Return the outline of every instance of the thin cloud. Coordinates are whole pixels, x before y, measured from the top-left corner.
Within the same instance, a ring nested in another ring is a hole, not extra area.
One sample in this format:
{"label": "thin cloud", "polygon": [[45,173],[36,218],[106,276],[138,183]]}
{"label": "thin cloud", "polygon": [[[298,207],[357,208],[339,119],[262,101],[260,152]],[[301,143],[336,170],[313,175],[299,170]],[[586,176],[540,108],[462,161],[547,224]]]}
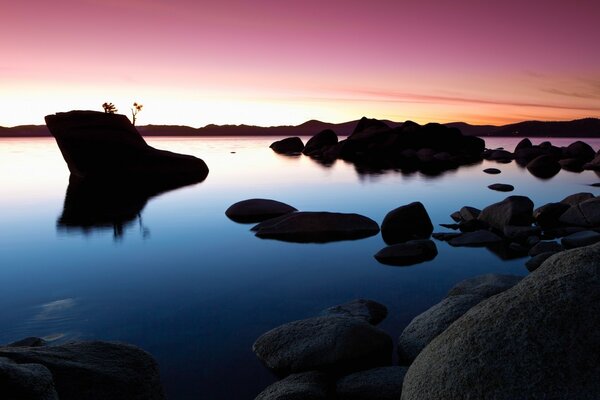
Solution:
{"label": "thin cloud", "polygon": [[572,92],[554,88],[546,88],[541,90],[542,92],[552,94],[568,97],[574,98],[585,99],[600,99],[600,94],[593,93],[577,92]]}

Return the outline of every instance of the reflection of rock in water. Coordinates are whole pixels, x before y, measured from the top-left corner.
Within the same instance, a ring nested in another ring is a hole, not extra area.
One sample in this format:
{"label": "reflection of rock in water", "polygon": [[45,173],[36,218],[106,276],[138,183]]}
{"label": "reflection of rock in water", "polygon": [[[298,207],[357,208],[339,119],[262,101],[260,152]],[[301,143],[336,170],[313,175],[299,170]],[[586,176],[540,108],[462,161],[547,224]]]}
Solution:
{"label": "reflection of rock in water", "polygon": [[135,223],[137,219],[144,237],[148,236],[149,230],[142,225],[141,212],[149,199],[167,191],[198,182],[192,181],[186,183],[157,181],[153,182],[133,179],[123,180],[80,180],[72,177],[66,192],[63,211],[57,222],[58,229],[63,229],[68,231],[77,230],[87,234],[95,230],[112,229],[115,238],[121,237],[125,228]]}

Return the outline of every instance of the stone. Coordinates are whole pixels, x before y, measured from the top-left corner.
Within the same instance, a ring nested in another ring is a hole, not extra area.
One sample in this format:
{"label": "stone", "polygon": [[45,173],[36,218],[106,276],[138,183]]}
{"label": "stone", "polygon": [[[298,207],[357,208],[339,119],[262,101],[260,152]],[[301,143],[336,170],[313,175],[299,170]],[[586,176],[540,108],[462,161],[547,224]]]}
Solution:
{"label": "stone", "polygon": [[334,131],[330,129],[326,129],[318,133],[309,139],[306,144],[302,152],[306,155],[310,155],[315,152],[320,150],[327,146],[332,146],[338,143],[338,138]]}
{"label": "stone", "polygon": [[276,373],[284,376],[293,373],[315,370],[331,372],[350,372],[370,368],[389,365],[391,361],[392,341],[388,334],[376,328],[367,322],[358,318],[350,318],[343,316],[321,316],[290,322],[275,328],[261,335],[253,345],[253,350],[259,359],[270,369]]}
{"label": "stone", "polygon": [[458,283],[442,301],[415,317],[403,331],[398,340],[398,351],[400,362],[404,364],[410,364],[417,356],[433,339],[444,331],[455,321],[470,309],[482,301],[511,287],[520,281],[521,277],[507,275],[487,274],[482,276],[474,277]]}
{"label": "stone", "polygon": [[545,240],[551,240],[562,237],[567,236],[579,232],[587,230],[587,229],[583,227],[569,226],[560,226],[562,227],[549,228],[545,228],[541,237]]}
{"label": "stone", "polygon": [[326,400],[330,399],[330,393],[332,389],[327,376],[321,372],[313,371],[303,373],[293,374],[269,386],[258,395],[254,400]]}
{"label": "stone", "polygon": [[44,339],[36,337],[28,337],[11,343],[5,346],[10,347],[38,347],[47,345],[47,343]]}
{"label": "stone", "polygon": [[498,161],[503,161],[507,160],[508,161],[513,159],[514,157],[512,153],[508,151],[504,150],[492,150],[489,155],[487,159]]}
{"label": "stone", "polygon": [[34,363],[26,363],[18,364],[11,360],[0,356],[0,389],[3,399],[12,400],[60,400],[55,390],[52,374],[47,368],[42,365]]}
{"label": "stone", "polygon": [[256,236],[260,238],[281,240],[289,242],[308,243],[323,243],[332,241],[361,239],[375,235],[380,231],[377,223],[369,218],[358,214],[354,214],[323,212],[296,212],[281,217],[277,217],[277,221],[267,220],[253,228],[256,232]]}
{"label": "stone", "polygon": [[575,233],[562,238],[561,243],[565,249],[569,249],[586,246],[593,244],[600,241],[600,233],[593,231],[588,230]]}
{"label": "stone", "polygon": [[505,237],[512,240],[525,240],[529,237],[534,236],[539,236],[541,233],[541,228],[537,226],[519,226],[505,225],[503,231]]}
{"label": "stone", "polygon": [[488,230],[490,226],[486,223],[478,219],[469,219],[471,220],[464,221],[459,224],[458,225],[458,229],[462,232],[473,232],[479,230]]}
{"label": "stone", "polygon": [[594,197],[572,206],[560,216],[559,221],[565,224],[586,227],[591,227],[600,226],[600,198]]}
{"label": "stone", "polygon": [[595,197],[592,193],[586,192],[581,192],[579,193],[573,194],[566,197],[562,200],[560,202],[561,204],[565,204],[569,206],[572,206],[577,205],[584,201],[591,199]]}
{"label": "stone", "polygon": [[554,176],[560,171],[561,167],[556,158],[550,155],[542,155],[537,157],[531,161],[526,165],[527,170],[533,175],[537,177],[542,179],[546,179],[550,178]]}
{"label": "stone", "polygon": [[0,348],[0,357],[5,357],[19,364],[41,364],[51,372],[54,382],[54,386],[60,400],[102,400],[106,399],[119,400],[164,400],[164,396],[160,380],[158,365],[149,353],[131,345],[97,341],[69,343],[57,346],[29,347],[6,347]]}
{"label": "stone", "polygon": [[516,146],[514,150],[515,153],[520,150],[527,148],[531,148],[533,146],[531,141],[527,138],[523,138]]}
{"label": "stone", "polygon": [[592,147],[588,144],[581,141],[577,141],[570,144],[566,149],[566,153],[569,158],[574,158],[579,159],[583,161],[591,161],[595,156],[595,152]]}
{"label": "stone", "polygon": [[592,160],[588,163],[584,164],[583,168],[587,170],[589,170],[600,171],[600,154],[596,154],[596,155],[593,160]]}
{"label": "stone", "polygon": [[54,137],[74,179],[109,180],[125,180],[137,183],[141,181],[167,185],[181,186],[201,182],[207,177],[209,170],[203,160],[189,155],[184,155],[156,149],[148,145],[143,138],[125,115],[88,111],[72,111],[45,116],[46,125]]}
{"label": "stone", "polygon": [[600,287],[600,244],[563,252],[546,260],[541,267],[513,287],[475,306],[434,339],[417,357],[405,375],[401,400],[432,399],[489,399],[502,400],[527,398],[534,399],[557,399],[566,397],[576,399],[595,399],[600,391],[600,330],[600,303],[598,299]]}
{"label": "stone", "polygon": [[304,145],[302,141],[299,137],[290,137],[272,143],[269,147],[274,151],[279,154],[288,154],[301,153],[304,149]]}
{"label": "stone", "polygon": [[287,204],[275,200],[254,198],[255,199],[249,199],[234,203],[225,212],[226,216],[235,222],[250,223],[260,222],[269,219],[288,214],[297,211],[297,209]]}
{"label": "stone", "polygon": [[462,221],[466,222],[472,220],[476,220],[481,212],[481,210],[474,207],[467,206],[463,206],[459,211]]}
{"label": "stone", "polygon": [[376,119],[371,119],[363,116],[358,122],[353,132],[350,136],[351,137],[361,132],[370,131],[375,131],[380,130],[389,129],[388,125],[381,121]]}
{"label": "stone", "polygon": [[557,251],[549,251],[547,252],[539,253],[528,260],[525,264],[526,268],[531,272],[535,271],[538,268],[543,264],[543,262],[551,256],[558,253]]}
{"label": "stone", "polygon": [[393,244],[415,239],[427,239],[433,231],[433,226],[429,216],[422,203],[418,202],[415,202],[399,207],[389,212],[385,217],[382,223],[381,228],[382,237],[387,244]]}
{"label": "stone", "polygon": [[581,159],[575,158],[569,158],[567,159],[562,159],[558,161],[562,169],[572,172],[582,172],[583,170],[583,166],[585,162]]}
{"label": "stone", "polygon": [[354,373],[341,378],[336,382],[336,400],[395,400],[399,399],[402,389],[402,385],[404,377],[408,368],[399,366],[391,366],[387,367],[382,367]]}
{"label": "stone", "polygon": [[432,237],[438,240],[443,241],[448,241],[461,235],[463,233],[458,233],[436,232],[437,233],[432,233]]}
{"label": "stone", "polygon": [[476,230],[478,231],[464,233],[461,235],[448,241],[451,246],[460,247],[465,246],[472,247],[485,246],[502,242],[503,240],[501,237],[487,230]]}
{"label": "stone", "polygon": [[362,319],[373,325],[377,325],[386,318],[388,311],[386,306],[373,300],[363,299],[356,299],[349,302],[328,308],[322,312],[322,315],[338,316],[342,316]]}
{"label": "stone", "polygon": [[540,241],[531,248],[528,254],[532,257],[542,253],[549,252],[558,252],[564,250],[561,244],[555,241]]}
{"label": "stone", "polygon": [[514,190],[514,186],[508,184],[496,183],[488,186],[489,189],[502,192],[509,192]]}
{"label": "stone", "polygon": [[413,240],[403,243],[388,246],[382,249],[373,256],[381,263],[396,266],[406,266],[420,263],[434,259],[438,253],[437,248],[434,242],[428,239],[423,239],[419,240]]}
{"label": "stone", "polygon": [[555,227],[560,225],[559,218],[565,211],[569,209],[569,205],[561,202],[557,203],[549,203],[534,210],[533,216],[537,224],[543,227]]}
{"label": "stone", "polygon": [[531,224],[533,211],[533,202],[528,198],[524,196],[510,196],[500,202],[495,203],[483,209],[478,219],[487,223],[492,227],[501,231],[503,231],[505,225],[528,226]]}
{"label": "stone", "polygon": [[484,173],[491,174],[500,174],[501,172],[502,171],[496,168],[487,168],[483,170]]}
{"label": "stone", "polygon": [[458,222],[462,221],[462,217],[459,211],[457,211],[453,213],[449,216],[451,217],[453,221]]}

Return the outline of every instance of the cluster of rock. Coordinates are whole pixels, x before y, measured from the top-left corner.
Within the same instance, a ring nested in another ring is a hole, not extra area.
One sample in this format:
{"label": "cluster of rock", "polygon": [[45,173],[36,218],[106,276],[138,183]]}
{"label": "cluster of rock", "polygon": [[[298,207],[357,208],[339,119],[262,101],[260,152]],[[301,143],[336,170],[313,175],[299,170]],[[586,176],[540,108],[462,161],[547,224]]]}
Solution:
{"label": "cluster of rock", "polygon": [[460,130],[435,123],[430,123],[422,126],[409,120],[398,127],[391,128],[382,121],[362,117],[351,135],[341,141],[331,129],[320,132],[311,138],[305,146],[299,137],[288,138],[275,142],[270,146],[275,152],[285,154],[304,154],[320,162],[327,164],[339,159],[354,163],[359,171],[366,172],[394,169],[406,171],[420,171],[431,174],[435,174],[464,165],[480,161],[485,147],[484,139],[463,135]]}
{"label": "cluster of rock", "polygon": [[99,341],[70,343],[56,346],[47,345],[44,340],[37,338],[28,338],[0,348],[0,393],[2,398],[25,400],[101,400],[109,399],[118,400],[161,400],[165,398],[160,380],[158,366],[150,354],[132,345]]}
{"label": "cluster of rock", "polygon": [[397,399],[402,389],[402,381],[407,368],[392,365],[393,344],[390,336],[375,326],[387,316],[387,307],[371,300],[358,299],[323,311],[319,316],[284,324],[269,331],[260,336],[253,345],[253,350],[263,364],[282,379],[268,387],[255,398],[259,400],[305,399],[309,400],[328,399]]}
{"label": "cluster of rock", "polygon": [[[559,202],[546,204],[534,210],[534,203],[526,196],[510,196],[500,202],[490,205],[482,210],[467,206],[452,214],[455,224],[443,224],[443,226],[461,231],[456,233],[434,233],[433,237],[439,240],[447,241],[451,246],[485,246],[500,254],[509,258],[515,257],[532,256],[525,266],[532,271],[551,255],[559,251],[592,244],[600,240],[600,199],[589,193],[578,193],[566,197]],[[560,243],[554,239],[561,238]]]}
{"label": "cluster of rock", "polygon": [[600,151],[596,153],[591,146],[581,141],[577,141],[566,147],[558,147],[553,145],[548,141],[543,142],[538,145],[533,145],[529,139],[525,138],[519,142],[512,153],[503,149],[487,150],[482,154],[485,159],[492,160],[503,163],[507,163],[514,160],[520,165],[526,167],[529,172],[535,176],[543,179],[551,177],[555,175],[562,169],[574,172],[580,172],[585,169],[590,170],[600,170]]}

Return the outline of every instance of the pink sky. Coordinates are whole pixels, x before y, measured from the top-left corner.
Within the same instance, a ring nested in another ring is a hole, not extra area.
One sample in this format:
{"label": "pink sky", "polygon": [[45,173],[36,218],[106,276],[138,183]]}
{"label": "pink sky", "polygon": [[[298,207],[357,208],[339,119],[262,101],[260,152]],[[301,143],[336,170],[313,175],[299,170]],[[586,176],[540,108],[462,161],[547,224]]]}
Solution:
{"label": "pink sky", "polygon": [[218,1],[168,0],[25,0],[3,4],[0,16],[0,100],[3,106],[0,126],[43,122],[45,114],[74,109],[101,109],[102,102],[111,101],[126,113],[134,100],[145,104],[138,123],[204,125],[209,123],[296,124],[313,118],[334,122],[356,119],[364,116],[421,122],[462,120],[473,123],[504,123],[527,119],[570,119],[600,115],[600,1],[514,1],[492,2],[463,0],[447,1],[353,1],[222,0]]}

